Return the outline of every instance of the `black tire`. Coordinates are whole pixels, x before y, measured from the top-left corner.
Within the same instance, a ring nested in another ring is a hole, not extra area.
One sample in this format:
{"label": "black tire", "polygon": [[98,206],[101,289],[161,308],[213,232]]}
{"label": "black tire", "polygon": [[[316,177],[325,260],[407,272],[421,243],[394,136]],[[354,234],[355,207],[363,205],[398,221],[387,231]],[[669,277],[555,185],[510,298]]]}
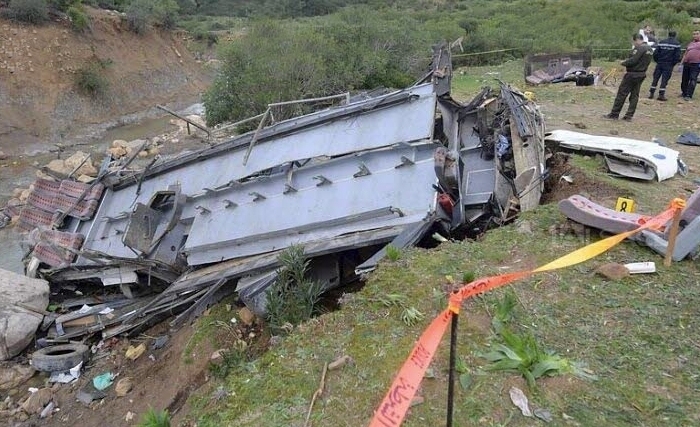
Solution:
{"label": "black tire", "polygon": [[89,353],[89,347],[83,344],[77,343],[70,343],[43,348],[33,353],[31,363],[36,370],[48,372],[62,372],[67,371],[77,365],[81,362],[85,362]]}

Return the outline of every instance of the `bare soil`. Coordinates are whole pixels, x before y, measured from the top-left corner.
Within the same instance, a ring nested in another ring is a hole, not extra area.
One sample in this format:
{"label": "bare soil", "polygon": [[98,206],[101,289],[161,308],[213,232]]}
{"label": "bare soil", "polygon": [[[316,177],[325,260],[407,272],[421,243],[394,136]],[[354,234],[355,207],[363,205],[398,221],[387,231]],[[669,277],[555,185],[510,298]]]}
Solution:
{"label": "bare soil", "polygon": [[[94,136],[97,131],[138,119],[146,112],[155,110],[155,104],[183,105],[197,101],[211,79],[212,71],[206,69],[199,55],[188,50],[189,39],[186,34],[152,29],[140,36],[128,31],[122,16],[116,12],[87,8],[91,21],[90,29],[83,33],[76,33],[67,21],[59,20],[43,26],[24,25],[0,19],[0,137],[0,150],[10,156],[29,155],[46,151],[47,144],[71,145]],[[79,93],[75,82],[80,70],[95,65],[108,83],[104,93],[95,97]]]}

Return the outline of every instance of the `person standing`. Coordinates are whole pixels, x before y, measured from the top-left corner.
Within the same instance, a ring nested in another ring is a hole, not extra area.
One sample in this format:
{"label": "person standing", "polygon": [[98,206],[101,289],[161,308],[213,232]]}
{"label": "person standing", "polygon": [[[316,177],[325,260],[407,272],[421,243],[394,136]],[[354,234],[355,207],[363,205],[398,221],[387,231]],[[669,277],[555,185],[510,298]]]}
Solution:
{"label": "person standing", "polygon": [[662,40],[657,44],[653,54],[653,60],[656,62],[649,94],[649,99],[653,99],[660,78],[661,82],[659,89],[658,101],[666,101],[665,93],[668,82],[670,79],[675,65],[680,62],[681,56],[681,47],[680,43],[676,38],[676,32],[671,29],[668,33],[668,38]]}
{"label": "person standing", "polygon": [[617,92],[611,112],[603,117],[609,119],[617,120],[627,98],[629,95],[629,104],[623,120],[630,121],[634,115],[638,101],[641,85],[646,76],[646,71],[652,60],[653,50],[650,46],[645,43],[642,35],[638,33],[631,36],[634,46],[629,58],[620,63],[627,68]]}
{"label": "person standing", "polygon": [[689,101],[692,99],[697,82],[698,75],[700,72],[700,30],[695,30],[693,33],[693,39],[687,46],[686,51],[681,61],[683,66],[681,85],[682,96],[684,100]]}
{"label": "person standing", "polygon": [[650,25],[645,25],[645,27],[639,30],[639,33],[643,38],[644,43],[648,44],[654,48],[657,42],[654,31],[651,27]]}

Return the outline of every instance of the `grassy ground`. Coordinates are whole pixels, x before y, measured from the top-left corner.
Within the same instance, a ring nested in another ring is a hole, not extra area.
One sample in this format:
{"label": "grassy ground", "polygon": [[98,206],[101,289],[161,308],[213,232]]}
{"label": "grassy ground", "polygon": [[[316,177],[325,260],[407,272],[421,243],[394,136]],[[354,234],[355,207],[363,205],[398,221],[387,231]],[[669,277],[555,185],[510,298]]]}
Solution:
{"label": "grassy ground", "polygon": [[[661,258],[645,247],[626,242],[599,257],[574,267],[535,276],[465,302],[460,318],[458,347],[461,381],[456,387],[454,425],[531,426],[541,422],[523,417],[510,401],[507,390],[516,385],[526,393],[533,407],[551,411],[553,426],[691,426],[700,424],[700,342],[697,309],[700,304],[700,273],[697,261],[686,261],[663,267]],[[191,400],[196,409],[192,416],[199,426],[303,426],[312,396],[318,388],[324,364],[346,354],[355,362],[326,375],[324,392],[315,403],[310,419],[315,426],[366,426],[425,326],[445,307],[445,289],[469,272],[482,276],[533,268],[598,238],[595,234],[582,237],[557,232],[564,219],[553,203],[522,215],[514,225],[490,231],[481,241],[447,242],[432,250],[413,249],[403,252],[397,260],[383,262],[360,292],[343,296],[341,310],[321,316],[300,327],[256,361],[238,365],[223,383],[230,395],[214,404],[205,395]],[[615,90],[604,87],[576,87],[571,83],[524,88],[521,63],[513,62],[498,67],[460,70],[453,81],[455,97],[464,100],[497,77],[528,90],[534,91],[550,129],[565,128],[595,134],[613,134],[647,140],[657,136],[679,151],[691,168],[691,175],[659,183],[642,183],[608,177],[598,159],[575,157],[574,162],[586,176],[637,200],[639,212],[654,213],[662,210],[672,197],[687,195],[697,177],[700,148],[675,145],[675,137],[685,130],[698,131],[700,99],[690,103],[676,102],[680,75],[674,75],[667,103],[642,99],[633,123],[605,121],[599,117],[610,109]],[[581,364],[598,380],[583,379],[570,374],[539,379],[531,389],[520,374],[486,371],[487,361],[479,356],[503,342],[491,324],[510,291],[516,300],[508,326],[518,336],[532,335],[539,347]],[[445,337],[418,394],[424,400],[411,408],[403,426],[445,425],[449,341]],[[608,281],[592,273],[599,265],[610,262],[656,261],[658,273]],[[425,315],[415,323],[402,320],[403,308],[387,303],[387,295],[401,296],[407,305]]]}

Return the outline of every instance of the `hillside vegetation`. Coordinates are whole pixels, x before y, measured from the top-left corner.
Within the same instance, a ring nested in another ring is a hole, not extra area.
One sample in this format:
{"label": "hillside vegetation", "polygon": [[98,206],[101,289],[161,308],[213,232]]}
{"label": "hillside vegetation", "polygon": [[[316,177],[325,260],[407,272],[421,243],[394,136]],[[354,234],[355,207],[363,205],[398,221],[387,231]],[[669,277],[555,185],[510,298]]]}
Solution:
{"label": "hillside vegetation", "polygon": [[667,28],[677,29],[682,40],[689,40],[692,27],[690,13],[697,13],[698,4],[687,2],[633,2],[596,0],[585,2],[564,0],[532,2],[528,1],[410,2],[378,8],[365,4],[345,7],[329,15],[299,20],[248,20],[244,31],[230,42],[221,45],[220,56],[224,64],[218,77],[206,95],[207,121],[210,125],[228,121],[235,121],[262,113],[269,103],[334,94],[347,90],[373,89],[378,86],[401,87],[408,81],[417,79],[426,68],[429,53],[428,46],[441,40],[462,40],[455,48],[455,65],[493,64],[533,53],[570,51],[574,49],[590,49],[596,57],[624,57],[629,50],[631,34],[646,23],[659,28],[659,36],[664,36]]}
{"label": "hillside vegetation", "polygon": [[[630,35],[643,25],[651,24],[662,37],[668,28],[676,29],[682,42],[689,41],[692,30],[691,16],[700,16],[700,3],[689,1],[637,1],[603,0],[580,1],[432,0],[393,1],[363,0],[81,0],[0,0],[0,14],[11,20],[39,25],[58,20],[71,27],[73,40],[88,40],[100,26],[86,9],[87,5],[120,10],[121,26],[138,37],[147,37],[155,32],[181,27],[189,31],[199,46],[193,47],[200,52],[218,43],[223,64],[216,80],[206,93],[207,122],[211,126],[228,121],[235,121],[262,113],[269,103],[334,94],[348,90],[373,89],[377,87],[401,87],[418,78],[426,67],[431,45],[442,40],[461,41],[455,47],[455,65],[495,64],[531,53],[569,51],[575,49],[590,49],[595,57],[616,58],[625,56],[630,44]],[[78,91],[93,98],[106,98],[108,81],[104,58],[98,57],[100,64],[77,64],[73,68],[88,67],[77,87]],[[277,113],[278,118],[303,111]]]}

